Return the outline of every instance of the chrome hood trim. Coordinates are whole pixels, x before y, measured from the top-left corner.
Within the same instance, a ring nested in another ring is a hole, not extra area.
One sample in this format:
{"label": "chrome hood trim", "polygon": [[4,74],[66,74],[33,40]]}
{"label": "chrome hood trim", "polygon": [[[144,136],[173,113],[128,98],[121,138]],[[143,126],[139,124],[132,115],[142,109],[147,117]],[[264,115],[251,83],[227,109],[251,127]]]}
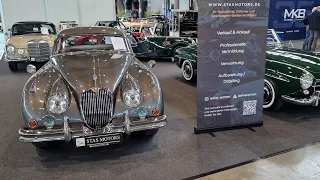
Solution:
{"label": "chrome hood trim", "polygon": [[54,56],[52,60],[56,68],[61,74],[70,86],[78,93],[80,93],[88,89],[95,87],[100,87],[109,89],[109,90],[114,93],[120,83],[122,78],[126,73],[131,64],[135,59],[134,55],[123,52],[122,53],[118,52],[111,51],[95,52],[82,52],[63,54]]}

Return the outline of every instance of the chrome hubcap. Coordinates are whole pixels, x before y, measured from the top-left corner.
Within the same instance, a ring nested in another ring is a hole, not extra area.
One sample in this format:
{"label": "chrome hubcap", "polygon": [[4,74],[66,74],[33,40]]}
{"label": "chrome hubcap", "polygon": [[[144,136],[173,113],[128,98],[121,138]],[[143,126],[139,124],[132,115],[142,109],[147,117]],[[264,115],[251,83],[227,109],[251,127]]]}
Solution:
{"label": "chrome hubcap", "polygon": [[187,78],[188,79],[192,77],[192,66],[191,68],[189,64],[187,64],[184,66],[183,73],[186,79]]}

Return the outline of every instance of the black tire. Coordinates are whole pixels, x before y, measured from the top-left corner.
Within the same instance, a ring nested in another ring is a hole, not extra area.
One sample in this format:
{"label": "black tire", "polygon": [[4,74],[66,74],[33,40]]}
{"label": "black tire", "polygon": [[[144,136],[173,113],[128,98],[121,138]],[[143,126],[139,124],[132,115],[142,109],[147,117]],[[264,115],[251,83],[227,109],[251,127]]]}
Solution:
{"label": "black tire", "polygon": [[12,72],[14,72],[18,70],[17,62],[8,62],[9,68]]}
{"label": "black tire", "polygon": [[283,101],[281,100],[281,96],[273,79],[266,77],[264,81],[264,98],[263,109],[279,110],[282,106],[283,105]]}
{"label": "black tire", "polygon": [[41,142],[31,143],[38,149],[48,150],[55,149],[62,149],[67,147],[67,144],[63,141],[50,141],[46,142]]}
{"label": "black tire", "polygon": [[84,39],[82,44],[85,45],[89,45],[89,39]]}
{"label": "black tire", "polygon": [[43,62],[35,62],[34,66],[35,64],[36,67],[37,72],[45,63]]}
{"label": "black tire", "polygon": [[181,67],[183,77],[186,81],[191,82],[195,80],[197,78],[195,78],[196,76],[194,72],[194,67],[193,69],[192,62],[189,60],[184,60]]}
{"label": "black tire", "polygon": [[150,129],[152,130],[148,130],[144,131],[144,135],[147,136],[154,136],[158,131],[158,129]]}

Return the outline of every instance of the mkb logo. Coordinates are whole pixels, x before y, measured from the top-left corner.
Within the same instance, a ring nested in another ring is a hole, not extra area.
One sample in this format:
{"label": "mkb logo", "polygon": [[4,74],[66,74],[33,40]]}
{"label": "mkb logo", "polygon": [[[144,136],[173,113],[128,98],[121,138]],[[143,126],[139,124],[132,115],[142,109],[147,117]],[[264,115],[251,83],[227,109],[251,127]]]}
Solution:
{"label": "mkb logo", "polygon": [[290,9],[292,10],[285,9],[284,16],[284,21],[288,21],[303,20],[301,19],[305,18],[306,14],[306,9]]}

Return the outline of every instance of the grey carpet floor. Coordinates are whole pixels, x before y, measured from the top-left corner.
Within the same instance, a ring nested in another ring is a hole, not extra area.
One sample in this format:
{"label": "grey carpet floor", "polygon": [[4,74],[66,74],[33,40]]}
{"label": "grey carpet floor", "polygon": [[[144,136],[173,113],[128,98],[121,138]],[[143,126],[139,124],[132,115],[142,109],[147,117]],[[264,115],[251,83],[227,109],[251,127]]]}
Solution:
{"label": "grey carpet floor", "polygon": [[158,75],[164,93],[165,111],[168,116],[169,124],[158,132],[156,136],[150,139],[134,136],[122,145],[90,149],[80,149],[70,148],[62,150],[56,149],[49,151],[38,151],[32,145],[19,142],[17,132],[20,126],[20,108],[21,92],[24,84],[30,75],[23,71],[11,74],[6,63],[1,60],[0,65],[0,176],[1,180],[14,179],[28,179],[32,180],[55,179],[67,180],[78,179],[104,179],[131,179],[148,180],[181,179],[239,163],[280,151],[318,141],[320,137],[320,130],[319,108],[288,106],[281,112],[267,112],[264,116],[264,127],[255,128],[256,132],[245,129],[214,133],[216,138],[206,134],[194,135],[193,128],[196,124],[195,110],[196,106],[196,84],[188,84],[183,81],[180,71],[173,63],[159,62],[153,71]]}

